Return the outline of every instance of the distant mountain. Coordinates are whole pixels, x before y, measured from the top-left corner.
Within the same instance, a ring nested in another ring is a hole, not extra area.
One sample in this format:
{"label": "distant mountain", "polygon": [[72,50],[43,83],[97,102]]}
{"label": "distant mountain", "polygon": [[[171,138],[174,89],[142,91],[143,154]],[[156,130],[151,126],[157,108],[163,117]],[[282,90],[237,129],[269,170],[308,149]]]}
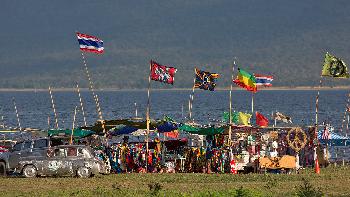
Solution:
{"label": "distant mountain", "polygon": [[[49,84],[55,87],[72,87],[77,80],[83,88],[88,86],[83,70],[81,56],[75,35],[75,31],[96,35],[105,41],[105,55],[87,54],[88,65],[97,88],[146,88],[149,69],[149,60],[153,59],[162,64],[178,67],[174,86],[153,82],[152,88],[189,88],[193,86],[194,67],[222,74],[218,82],[219,87],[230,86],[232,58],[236,57],[239,66],[252,73],[269,74],[274,76],[273,86],[314,86],[318,85],[324,54],[327,50],[350,64],[350,46],[349,42],[350,28],[350,1],[346,0],[302,0],[290,1],[272,0],[268,1],[246,0],[188,0],[166,1],[155,0],[139,1],[134,0],[104,1],[12,1],[4,0],[0,9],[0,19],[2,26],[0,33],[1,40],[0,51],[0,88],[47,88]],[[328,80],[323,85],[349,85],[348,80]]]}

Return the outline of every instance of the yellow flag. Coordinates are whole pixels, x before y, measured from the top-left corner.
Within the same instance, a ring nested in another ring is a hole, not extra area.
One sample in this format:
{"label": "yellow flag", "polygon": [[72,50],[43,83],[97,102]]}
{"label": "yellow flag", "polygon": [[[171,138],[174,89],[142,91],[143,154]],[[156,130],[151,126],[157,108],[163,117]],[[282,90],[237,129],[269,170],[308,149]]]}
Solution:
{"label": "yellow flag", "polygon": [[250,119],[252,115],[247,113],[239,112],[238,121],[240,125],[249,126],[250,126]]}

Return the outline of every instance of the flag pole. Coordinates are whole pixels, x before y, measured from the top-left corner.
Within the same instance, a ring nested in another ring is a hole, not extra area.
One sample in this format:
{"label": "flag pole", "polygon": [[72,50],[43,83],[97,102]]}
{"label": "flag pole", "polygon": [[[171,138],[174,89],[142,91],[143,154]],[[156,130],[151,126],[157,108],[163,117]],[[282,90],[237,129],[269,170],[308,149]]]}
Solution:
{"label": "flag pole", "polygon": [[234,74],[233,76],[234,72],[234,67],[236,63],[235,60],[237,58],[234,58],[234,61],[232,67],[232,72],[230,84],[229,101],[229,137],[228,141],[230,145],[230,143],[232,138],[232,92],[233,86]]}
{"label": "flag pole", "polygon": [[73,138],[75,125],[76,117],[77,110],[77,106],[75,106],[74,115],[73,117],[72,130],[70,138],[70,145],[74,144],[73,143]]}
{"label": "flag pole", "polygon": [[105,124],[106,122],[107,121],[103,120],[102,111],[100,105],[99,99],[97,94],[95,93],[93,85],[93,82],[90,75],[87,65],[86,59],[82,50],[81,52],[82,58],[84,66],[89,83],[89,88],[92,93],[96,105],[96,109],[98,114],[98,117],[101,122],[102,129],[104,134],[104,137],[106,137],[107,133],[106,134]]}
{"label": "flag pole", "polygon": [[150,66],[150,72],[148,77],[148,81],[147,102],[146,119],[147,132],[146,139],[146,172],[148,172],[148,166],[149,148],[149,142],[150,125],[150,97],[151,79],[152,61],[151,59]]}
{"label": "flag pole", "polygon": [[[348,137],[349,125],[350,118],[349,117],[349,106],[350,98],[350,94],[348,94],[347,102],[346,104],[346,108],[345,112],[347,121],[346,126],[345,136],[346,138]],[[344,147],[343,152],[343,158],[342,165],[345,166],[345,158],[344,158],[346,151]],[[347,146],[347,142],[345,139],[345,147]],[[343,121],[345,121],[345,114],[344,117]],[[343,128],[343,123],[342,126]]]}
{"label": "flag pole", "polygon": [[252,92],[251,103],[251,110],[253,116],[254,113],[254,92]]}
{"label": "flag pole", "polygon": [[[193,81],[192,94],[190,95],[189,106],[189,120],[192,121],[192,114],[193,102],[194,96],[195,86],[196,76],[195,74],[195,76]],[[195,73],[196,74],[196,68],[194,69]],[[194,120],[193,121],[194,123]]]}
{"label": "flag pole", "polygon": [[15,99],[13,96],[12,98],[14,106],[17,119],[18,126],[21,132],[22,128],[20,122],[19,116],[16,104]]}
{"label": "flag pole", "polygon": [[81,51],[82,58],[84,66],[85,71],[89,82],[89,88],[92,93],[96,106],[96,109],[98,114],[98,118],[101,120],[103,120],[102,113],[100,106],[99,100],[97,94],[96,94],[93,86],[93,82],[90,75],[88,68],[86,59],[83,51]]}
{"label": "flag pole", "polygon": [[317,152],[318,134],[318,106],[320,90],[322,85],[322,74],[319,82],[319,86],[316,98],[315,115],[315,124],[314,141],[314,153],[315,169],[315,173],[319,174],[320,172],[319,164],[318,161]]}
{"label": "flag pole", "polygon": [[56,112],[54,100],[51,88],[49,85],[49,92],[51,99],[52,108],[54,113],[55,121],[55,128],[57,129],[59,128],[58,121],[58,117]]}
{"label": "flag pole", "polygon": [[80,105],[80,109],[81,107],[83,118],[85,128],[87,125],[85,113],[83,105],[82,97],[81,96],[80,89],[78,83],[76,83],[77,92],[79,97]]}

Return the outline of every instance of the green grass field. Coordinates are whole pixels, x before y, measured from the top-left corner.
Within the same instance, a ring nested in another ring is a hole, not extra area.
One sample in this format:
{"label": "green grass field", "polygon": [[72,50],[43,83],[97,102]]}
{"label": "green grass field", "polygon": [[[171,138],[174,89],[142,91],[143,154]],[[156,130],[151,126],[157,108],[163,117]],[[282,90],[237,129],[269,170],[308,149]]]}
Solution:
{"label": "green grass field", "polygon": [[[285,196],[297,196],[298,191],[323,194],[325,196],[350,196],[350,167],[329,167],[325,169],[321,169],[321,175],[314,174],[312,169],[303,170],[300,174],[247,174],[245,175],[215,174],[114,174],[94,177],[88,179],[72,178],[68,177],[64,178],[36,178],[32,179],[20,178],[0,178],[0,188],[1,196],[130,196],[134,197],[139,196]],[[311,183],[305,187],[305,182]],[[302,185],[305,189],[300,189]]]}

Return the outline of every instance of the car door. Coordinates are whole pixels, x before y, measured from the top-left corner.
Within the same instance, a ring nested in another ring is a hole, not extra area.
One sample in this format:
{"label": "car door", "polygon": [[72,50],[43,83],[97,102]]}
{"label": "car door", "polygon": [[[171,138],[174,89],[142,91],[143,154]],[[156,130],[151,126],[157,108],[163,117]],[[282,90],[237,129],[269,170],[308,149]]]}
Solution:
{"label": "car door", "polygon": [[48,149],[47,158],[45,162],[44,160],[45,165],[44,166],[44,174],[49,175],[54,175],[63,176],[68,174],[67,165],[67,161],[66,154],[67,156],[66,149],[64,148],[59,148],[49,149],[51,148]]}
{"label": "car door", "polygon": [[9,154],[9,158],[8,160],[10,168],[10,169],[14,169],[18,164],[19,163],[21,154],[22,148],[24,144],[24,142],[20,142],[20,143],[15,144],[13,148],[12,149],[11,153]]}
{"label": "car door", "polygon": [[20,155],[19,161],[26,160],[28,159],[26,158],[32,156],[32,142],[31,140],[29,141],[25,141],[23,145],[22,150],[21,150],[19,155]]}

